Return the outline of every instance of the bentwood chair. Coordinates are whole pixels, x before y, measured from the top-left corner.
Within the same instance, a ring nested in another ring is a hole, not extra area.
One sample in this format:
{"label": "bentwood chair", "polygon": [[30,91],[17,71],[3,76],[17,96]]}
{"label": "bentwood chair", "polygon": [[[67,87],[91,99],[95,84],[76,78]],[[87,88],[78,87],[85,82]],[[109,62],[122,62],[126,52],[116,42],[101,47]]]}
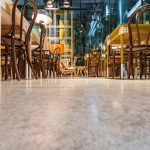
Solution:
{"label": "bentwood chair", "polygon": [[99,75],[99,70],[100,60],[101,52],[97,50],[90,50],[88,54],[89,55],[88,62],[88,76],[94,76],[98,77]]}
{"label": "bentwood chair", "polygon": [[50,63],[50,76],[52,71],[53,73],[53,77],[55,77],[55,73],[57,77],[59,77],[61,73],[60,72],[60,50],[62,50],[58,47],[56,48],[55,49],[52,56]]}
{"label": "bentwood chair", "polygon": [[[5,50],[11,52],[6,54],[8,54],[7,57],[11,56],[12,69],[13,75],[13,79],[18,78],[16,79],[20,80],[21,72],[25,70],[25,64],[26,60],[27,62],[31,68],[33,73],[35,76],[35,78],[37,78],[33,67],[32,65],[29,50],[30,52],[29,48],[31,37],[31,33],[35,20],[37,16],[37,8],[34,2],[34,0],[28,0],[22,5],[20,21],[19,36],[19,38],[16,34],[16,15],[17,5],[19,1],[20,0],[16,0],[13,5],[12,12],[12,16],[11,27],[9,31],[5,34],[2,35],[2,45],[6,46],[5,47]],[[29,5],[32,6],[34,14],[34,15],[31,20],[27,30],[25,30],[23,25],[24,15],[26,9]],[[20,66],[21,60],[24,62],[24,66]]]}
{"label": "bentwood chair", "polygon": [[[37,74],[40,76],[40,72],[42,72],[42,77],[45,78],[48,76],[49,66],[51,59],[50,51],[49,50],[47,51],[43,49],[44,47],[44,43],[46,34],[46,30],[45,26],[41,23],[39,23],[40,29],[41,29],[40,40],[39,46],[37,48],[33,49],[32,53],[33,59],[33,63]],[[48,52],[48,54],[44,53],[47,52]]]}
{"label": "bentwood chair", "polygon": [[[144,64],[145,70],[145,79],[147,75],[147,59],[149,62],[149,68],[150,66],[150,30],[146,31],[143,36],[142,33],[139,27],[141,24],[140,25],[140,20],[142,15],[146,10],[150,10],[150,5],[148,4],[141,6],[133,12],[129,18],[128,19],[129,40],[129,47],[128,45],[125,49],[126,52],[128,52],[128,79],[130,79],[131,71],[132,73],[133,79],[135,75],[134,67],[133,63],[134,59],[139,59],[140,61],[140,78],[142,78],[142,67]],[[132,26],[132,21],[135,16],[136,16],[136,35],[133,35]],[[149,72],[150,74],[150,71]]]}

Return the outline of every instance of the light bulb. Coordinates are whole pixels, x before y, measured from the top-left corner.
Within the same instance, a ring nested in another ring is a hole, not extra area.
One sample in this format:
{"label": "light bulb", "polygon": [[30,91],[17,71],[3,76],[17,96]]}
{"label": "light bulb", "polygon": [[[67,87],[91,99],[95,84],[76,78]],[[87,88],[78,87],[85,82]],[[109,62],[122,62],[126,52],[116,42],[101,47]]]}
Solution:
{"label": "light bulb", "polygon": [[46,7],[49,8],[53,8],[53,0],[49,0],[46,4]]}
{"label": "light bulb", "polygon": [[65,8],[69,8],[70,4],[67,0],[64,1],[64,6]]}

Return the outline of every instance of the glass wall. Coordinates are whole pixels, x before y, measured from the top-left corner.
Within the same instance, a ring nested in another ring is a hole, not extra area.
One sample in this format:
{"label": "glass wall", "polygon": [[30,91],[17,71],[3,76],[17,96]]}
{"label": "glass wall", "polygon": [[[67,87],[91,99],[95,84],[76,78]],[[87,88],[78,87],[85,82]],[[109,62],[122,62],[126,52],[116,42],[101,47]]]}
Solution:
{"label": "glass wall", "polygon": [[[50,29],[48,33],[50,43],[67,43],[68,47],[73,55],[78,57],[77,65],[83,65],[85,53],[91,48],[100,49],[107,35],[111,33],[117,26],[119,24],[126,24],[128,16],[139,6],[146,3],[150,4],[150,0],[69,0],[70,4],[69,11],[65,11],[64,5],[63,4],[63,0],[52,0],[55,4],[54,6],[61,10],[56,13],[52,12],[53,21],[53,25],[49,27]],[[45,8],[45,5],[48,0],[35,0],[36,4],[37,4],[38,8]],[[149,23],[150,19],[150,12],[148,11],[142,16],[142,22]],[[28,18],[30,11],[30,7],[28,12],[27,10],[26,17],[29,21],[31,19]],[[21,0],[19,4],[20,6],[26,0]],[[71,21],[66,23],[65,24],[64,20]],[[35,26],[38,32],[38,25]],[[66,26],[62,28],[62,24]],[[55,24],[57,28],[54,27]],[[55,18],[54,16],[55,13]],[[72,13],[72,18],[71,16]],[[72,25],[71,23],[72,20]]]}
{"label": "glass wall", "polygon": [[[82,65],[84,62],[84,56],[87,51],[92,48],[99,49],[101,49],[102,44],[103,44],[106,37],[108,35],[116,28],[118,24],[126,24],[128,19],[128,15],[134,11],[137,7],[146,3],[150,4],[150,0],[114,0],[94,1],[90,0],[92,1],[83,0],[83,1],[73,3],[73,6],[77,6],[81,8],[80,12],[75,12],[74,15],[74,23],[75,21],[74,30],[74,40],[75,40],[74,44],[74,48],[75,54],[78,58],[78,65]],[[148,11],[143,15],[142,22],[147,23],[149,23],[150,20],[149,15],[150,17],[150,12]],[[90,8],[90,10],[87,9]]]}

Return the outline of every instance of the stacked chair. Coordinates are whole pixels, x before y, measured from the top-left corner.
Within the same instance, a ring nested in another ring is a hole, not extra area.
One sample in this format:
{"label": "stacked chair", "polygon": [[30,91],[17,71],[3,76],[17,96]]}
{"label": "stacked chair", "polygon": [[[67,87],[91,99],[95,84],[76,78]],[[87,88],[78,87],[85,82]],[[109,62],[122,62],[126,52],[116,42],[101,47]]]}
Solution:
{"label": "stacked chair", "polygon": [[33,62],[32,62],[34,67],[35,73],[36,71],[36,76],[41,77],[41,71],[42,73],[42,78],[46,78],[48,77],[49,69],[51,61],[51,54],[49,50],[45,50],[43,49],[44,47],[44,43],[46,34],[46,30],[45,26],[41,23],[39,23],[39,24],[41,31],[40,38],[40,42],[38,46],[34,49],[32,50]]}
{"label": "stacked chair", "polygon": [[[127,64],[127,73],[128,79],[130,79],[132,74],[132,78],[134,79],[135,77],[135,69],[138,68],[139,68],[140,72],[140,79],[142,79],[144,73],[145,77],[145,79],[147,78],[147,74],[150,78],[150,30],[146,31],[146,34],[145,32],[143,37],[139,27],[141,24],[140,25],[140,20],[142,15],[146,10],[150,10],[150,5],[148,4],[141,6],[133,12],[129,18],[128,19],[129,40],[129,43],[125,46],[124,53],[124,64]],[[111,50],[111,52],[109,55],[109,70],[110,74],[112,77],[113,79],[116,75],[116,71],[118,67],[119,68],[121,63],[120,50],[120,49],[116,50]],[[133,30],[132,26],[136,26],[134,30]],[[135,24],[132,24],[133,21],[135,21]]]}
{"label": "stacked chair", "polygon": [[58,47],[56,48],[55,49],[52,56],[50,64],[50,77],[51,75],[51,71],[53,73],[53,77],[60,77],[61,76],[60,65],[60,50],[62,50]]}
{"label": "stacked chair", "polygon": [[[20,33],[19,37],[17,36],[16,35],[16,11],[19,0],[16,0],[14,3],[12,10],[12,18],[11,27],[8,33],[1,35],[2,39],[1,37],[2,45],[6,48],[3,50],[2,57],[5,57],[4,61],[5,65],[4,63],[5,68],[3,74],[5,74],[5,79],[7,79],[9,75],[7,74],[10,72],[10,73],[12,72],[13,79],[18,79],[19,81],[21,77],[25,78],[25,68],[26,60],[32,71],[36,79],[37,77],[33,67],[29,52],[29,48],[31,32],[37,16],[37,8],[34,2],[34,0],[28,0],[22,5],[20,21],[20,26],[19,33]],[[27,30],[25,31],[23,27],[23,19],[25,11],[28,5],[32,6],[34,15],[33,16],[31,20]],[[12,71],[10,71],[9,70],[10,67]],[[7,61],[10,59],[10,62]]]}
{"label": "stacked chair", "polygon": [[[39,22],[39,26],[41,30],[40,37],[40,41],[38,46],[32,50],[31,54],[30,52],[31,50],[30,46],[31,34],[33,27],[33,26],[36,21],[38,10],[35,4],[34,0],[26,0],[24,4],[22,5],[20,21],[19,28],[19,36],[17,35],[18,31],[16,28],[17,21],[16,18],[17,5],[19,1],[20,0],[16,0],[13,5],[12,10],[12,14],[11,27],[9,31],[5,34],[1,35],[1,39],[2,43],[1,44],[3,48],[1,52],[1,58],[2,76],[6,81],[9,77],[13,77],[13,79],[25,79],[26,75],[26,63],[28,64],[31,69],[33,74],[33,78],[46,78],[52,75],[53,73],[53,77],[59,77],[61,73],[60,70],[60,49],[59,47],[55,49],[53,53],[50,52],[50,50],[46,50],[44,49],[44,45],[46,34],[46,29],[42,22]],[[32,6],[33,10],[33,13],[31,17],[30,23],[27,29],[25,31],[24,26],[24,16],[26,9],[28,6]],[[32,59],[31,57],[32,54]]]}
{"label": "stacked chair", "polygon": [[[150,5],[148,4],[141,6],[133,12],[129,18],[128,19],[129,38],[129,44],[125,49],[125,50],[128,54],[128,79],[130,79],[131,73],[134,79],[135,77],[135,73],[134,60],[139,60],[140,75],[140,79],[142,79],[143,73],[143,68],[144,66],[144,70],[145,78],[146,80],[148,73],[150,77],[150,30],[146,32],[148,33],[143,37],[141,33],[140,32],[139,25],[140,27],[140,19],[142,15],[146,10],[150,10]],[[132,25],[132,21],[135,16],[136,18],[136,41],[135,38],[133,36]],[[149,68],[149,71],[146,70]],[[144,41],[146,42],[143,42]]]}

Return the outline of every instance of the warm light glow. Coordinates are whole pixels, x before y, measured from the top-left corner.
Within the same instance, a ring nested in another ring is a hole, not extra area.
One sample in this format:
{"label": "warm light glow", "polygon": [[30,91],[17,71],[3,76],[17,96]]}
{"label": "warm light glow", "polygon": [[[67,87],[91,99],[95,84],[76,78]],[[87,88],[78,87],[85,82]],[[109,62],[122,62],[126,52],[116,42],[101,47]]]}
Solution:
{"label": "warm light glow", "polygon": [[[50,24],[52,23],[52,20],[49,15],[47,11],[43,9],[39,9],[38,12],[35,22],[37,23]],[[33,17],[33,16],[32,15],[32,17]]]}
{"label": "warm light glow", "polygon": [[54,1],[50,0],[46,3],[46,7],[49,8],[53,8],[53,2]]}
{"label": "warm light glow", "polygon": [[118,46],[112,46],[112,49],[115,50],[119,48]]}
{"label": "warm light glow", "polygon": [[106,54],[104,53],[102,53],[102,57],[105,58],[106,56]]}
{"label": "warm light glow", "polygon": [[36,19],[36,23],[38,23],[42,22],[44,24],[51,24],[52,23],[52,19],[50,17],[43,14],[38,14]]}

